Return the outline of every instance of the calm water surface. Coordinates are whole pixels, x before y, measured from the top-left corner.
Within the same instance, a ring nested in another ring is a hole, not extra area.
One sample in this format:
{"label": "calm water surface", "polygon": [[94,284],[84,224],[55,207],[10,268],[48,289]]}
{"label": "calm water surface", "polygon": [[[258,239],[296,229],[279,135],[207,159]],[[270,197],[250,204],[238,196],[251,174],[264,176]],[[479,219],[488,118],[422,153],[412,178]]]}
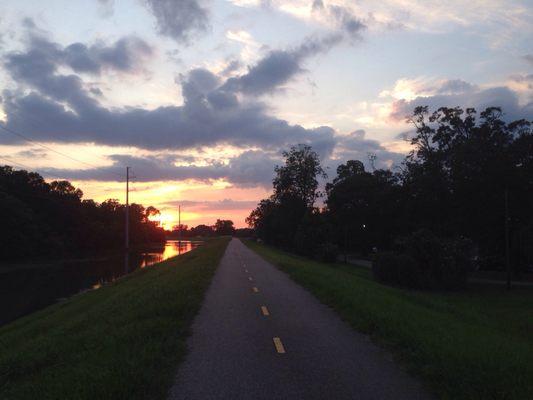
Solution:
{"label": "calm water surface", "polygon": [[169,240],[165,244],[145,252],[130,252],[127,267],[123,253],[99,259],[66,261],[40,265],[26,265],[0,266],[0,325],[45,307],[82,291],[96,289],[139,268],[144,268],[172,257],[183,254],[201,245],[203,242]]}

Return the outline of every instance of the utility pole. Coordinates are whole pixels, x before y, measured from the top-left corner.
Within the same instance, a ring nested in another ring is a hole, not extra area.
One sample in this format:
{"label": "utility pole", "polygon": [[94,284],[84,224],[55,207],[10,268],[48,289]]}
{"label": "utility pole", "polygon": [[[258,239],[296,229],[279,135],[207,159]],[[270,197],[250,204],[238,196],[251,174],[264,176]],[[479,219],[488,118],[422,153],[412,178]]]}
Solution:
{"label": "utility pole", "polygon": [[182,232],[181,219],[181,205],[178,205],[178,255],[182,254],[181,253],[181,236]]}
{"label": "utility pole", "polygon": [[126,167],[126,195],[125,216],[125,249],[127,253],[129,250],[129,175],[130,167]]}
{"label": "utility pole", "polygon": [[182,230],[181,221],[181,207],[182,206],[178,205],[178,240],[181,241],[181,234]]}
{"label": "utility pole", "polygon": [[129,273],[129,173],[130,167],[126,167],[126,193],[125,216],[125,242],[124,265],[124,269],[125,273]]}
{"label": "utility pole", "polygon": [[506,263],[507,281],[507,290],[511,290],[511,273],[509,247],[509,217],[508,194],[508,189],[506,186],[505,191],[505,259]]}

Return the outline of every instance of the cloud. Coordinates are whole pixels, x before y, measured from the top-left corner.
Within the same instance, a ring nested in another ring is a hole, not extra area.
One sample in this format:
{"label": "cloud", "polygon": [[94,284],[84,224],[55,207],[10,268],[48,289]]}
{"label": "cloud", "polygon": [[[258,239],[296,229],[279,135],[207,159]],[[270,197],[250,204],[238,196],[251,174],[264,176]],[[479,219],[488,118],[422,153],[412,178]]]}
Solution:
{"label": "cloud", "polygon": [[[356,157],[364,158],[369,151],[379,153],[383,160],[392,158],[376,141],[365,139],[364,132],[355,133],[349,138],[340,137],[330,126],[306,128],[271,115],[268,107],[260,100],[260,96],[280,89],[292,78],[305,70],[303,65],[308,58],[325,52],[343,40],[343,35],[335,34],[310,37],[291,49],[271,51],[241,75],[228,78],[223,71],[219,75],[202,68],[197,68],[179,76],[176,81],[181,88],[184,103],[150,109],[138,107],[109,108],[100,104],[101,93],[97,87],[86,84],[80,75],[62,72],[66,66],[79,73],[97,74],[106,68],[125,71],[131,63],[127,57],[112,57],[123,52],[144,51],[131,43],[124,45],[122,39],[109,46],[77,44],[64,47],[35,34],[24,51],[8,54],[4,60],[6,70],[20,87],[13,91],[5,90],[2,95],[7,127],[23,133],[40,142],[79,143],[92,143],[114,146],[125,146],[149,150],[151,155],[139,157],[121,154],[110,156],[111,165],[98,168],[82,169],[46,169],[47,176],[79,180],[116,181],[119,166],[130,165],[138,174],[139,181],[196,180],[210,182],[217,180],[225,180],[238,187],[270,187],[276,165],[281,162],[280,151],[298,143],[310,144],[326,164]],[[246,150],[223,163],[210,160],[185,159],[167,153],[174,150],[211,148],[218,145],[227,145]],[[0,141],[15,143],[19,138],[2,135]],[[335,151],[335,161],[330,160]]]}
{"label": "cloud", "polygon": [[113,165],[95,168],[83,169],[70,169],[44,168],[40,169],[49,177],[61,177],[74,180],[113,181],[122,180],[117,173],[122,166],[127,165],[131,167],[136,176],[135,181],[144,182],[178,180],[192,180],[208,182],[223,179],[238,187],[270,187],[274,174],[274,166],[280,162],[280,158],[261,151],[247,151],[230,159],[228,163],[212,162],[207,165],[175,165],[179,157],[168,155],[153,155],[141,157],[121,154],[108,156]]}
{"label": "cloud", "polygon": [[138,70],[143,61],[153,54],[153,49],[143,40],[134,36],[128,36],[120,39],[108,47],[102,43],[98,43],[88,47],[81,43],[75,43],[70,45],[63,50],[63,55],[64,63],[69,66],[76,72],[82,72],[96,74],[100,74],[103,69],[110,69],[122,72],[133,72]]}
{"label": "cloud", "polygon": [[169,37],[179,42],[188,43],[194,34],[204,32],[208,30],[210,26],[208,9],[204,6],[202,0],[144,0],[144,3],[154,16],[156,20],[158,32],[162,35]]}
{"label": "cloud", "polygon": [[106,18],[110,17],[113,15],[114,11],[114,0],[98,0],[99,5],[99,9],[98,12],[101,17]]}
{"label": "cloud", "polygon": [[387,150],[378,140],[367,139],[365,130],[357,130],[349,134],[338,138],[338,142],[334,154],[334,158],[326,162],[330,170],[336,170],[337,166],[349,160],[359,160],[366,164],[367,168],[370,168],[369,155],[376,155],[375,168],[383,168],[387,169],[396,166],[400,165],[404,158],[405,154],[395,152]]}
{"label": "cloud", "polygon": [[454,79],[450,80],[446,80],[441,83],[440,87],[437,88],[436,91],[437,94],[449,94],[447,95],[466,93],[471,92],[476,89],[476,86],[460,79]]}
{"label": "cloud", "polygon": [[[8,128],[27,133],[37,140],[72,143],[91,142],[116,146],[133,146],[152,150],[189,148],[228,144],[239,147],[254,146],[273,150],[299,143],[313,144],[321,154],[330,154],[334,145],[334,129],[327,127],[306,129],[269,115],[265,105],[252,99],[241,101],[228,87],[227,81],[205,69],[195,69],[180,77],[178,81],[182,88],[184,105],[159,107],[153,110],[131,107],[116,109],[105,108],[93,97],[78,75],[60,75],[53,55],[62,49],[50,42],[44,40],[38,49],[33,41],[27,52],[9,54],[5,65],[14,80],[35,90],[27,94],[5,91],[3,109],[7,116]],[[299,47],[300,54],[312,53],[312,46]]]}
{"label": "cloud", "polygon": [[329,12],[335,21],[338,26],[352,38],[360,38],[360,32],[367,27],[360,19],[355,16],[349,8],[341,6],[329,6]]}
{"label": "cloud", "polygon": [[524,118],[529,119],[533,119],[533,103],[521,104],[520,99],[517,93],[509,88],[504,86],[482,89],[472,86],[469,90],[440,94],[438,90],[434,95],[417,96],[409,100],[403,99],[395,100],[392,105],[392,110],[390,116],[393,120],[399,121],[404,119],[413,112],[414,108],[418,106],[428,106],[430,110],[435,110],[441,107],[473,107],[479,111],[481,111],[488,107],[501,107],[504,113],[504,117],[510,121]]}
{"label": "cloud", "polygon": [[139,70],[146,58],[153,54],[153,48],[140,38],[133,36],[123,37],[109,46],[102,42],[98,42],[90,46],[80,43],[73,43],[65,47],[51,41],[43,36],[31,33],[25,52],[10,52],[4,58],[4,65],[14,78],[23,81],[29,81],[34,84],[39,80],[43,81],[50,78],[57,71],[60,66],[67,66],[77,73],[85,73],[99,75],[105,70],[113,70],[119,72],[135,72]]}
{"label": "cloud", "polygon": [[524,57],[523,57],[526,61],[532,65],[533,65],[533,54],[526,54],[528,55],[524,55]]}
{"label": "cloud", "polygon": [[176,207],[179,205],[188,209],[192,209],[194,211],[204,211],[233,210],[252,209],[257,206],[257,200],[235,200],[227,198],[222,200],[214,201],[202,201],[180,200],[168,202],[163,203],[163,205],[172,207]]}
{"label": "cloud", "polygon": [[279,88],[286,83],[296,75],[304,71],[301,65],[306,59],[317,54],[326,52],[334,46],[342,41],[342,36],[337,34],[333,34],[321,37],[308,37],[296,48],[288,50],[274,50],[270,52],[253,66],[248,68],[248,72],[240,76],[228,79],[223,88],[225,90],[241,92],[245,94],[256,95],[260,95],[271,92]]}

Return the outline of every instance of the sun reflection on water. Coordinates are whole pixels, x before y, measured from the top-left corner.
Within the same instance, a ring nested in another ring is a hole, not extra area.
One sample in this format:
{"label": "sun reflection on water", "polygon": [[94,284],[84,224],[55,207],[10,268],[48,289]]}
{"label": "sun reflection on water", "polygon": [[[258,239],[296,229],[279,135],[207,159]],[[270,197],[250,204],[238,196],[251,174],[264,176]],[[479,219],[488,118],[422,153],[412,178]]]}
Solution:
{"label": "sun reflection on water", "polygon": [[167,240],[162,251],[155,251],[147,252],[142,254],[143,259],[142,259],[140,267],[141,268],[163,261],[169,258],[177,256],[188,252],[201,245],[201,242],[196,241],[172,240]]}

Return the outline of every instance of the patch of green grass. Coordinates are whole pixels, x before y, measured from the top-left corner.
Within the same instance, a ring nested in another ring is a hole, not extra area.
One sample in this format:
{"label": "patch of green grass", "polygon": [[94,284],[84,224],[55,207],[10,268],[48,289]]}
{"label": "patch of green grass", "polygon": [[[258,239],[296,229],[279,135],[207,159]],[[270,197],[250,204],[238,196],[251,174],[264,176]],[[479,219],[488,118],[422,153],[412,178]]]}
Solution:
{"label": "patch of green grass", "polygon": [[163,399],[172,384],[178,364],[185,354],[185,342],[190,325],[200,306],[207,288],[227,245],[229,238],[210,240],[202,247],[154,266],[139,270],[109,285],[96,290],[77,295],[66,301],[49,307],[0,328],[0,399],[17,399]]}
{"label": "patch of green grass", "polygon": [[506,292],[503,288],[476,286],[462,292],[440,293],[413,291],[383,285],[373,281],[370,270],[348,265],[320,263],[246,240],[246,245],[287,273],[294,280],[311,291],[319,300],[335,309],[341,317],[358,330],[370,334],[375,341],[392,350],[408,369],[425,380],[441,399],[533,399],[533,290],[524,288]]}

